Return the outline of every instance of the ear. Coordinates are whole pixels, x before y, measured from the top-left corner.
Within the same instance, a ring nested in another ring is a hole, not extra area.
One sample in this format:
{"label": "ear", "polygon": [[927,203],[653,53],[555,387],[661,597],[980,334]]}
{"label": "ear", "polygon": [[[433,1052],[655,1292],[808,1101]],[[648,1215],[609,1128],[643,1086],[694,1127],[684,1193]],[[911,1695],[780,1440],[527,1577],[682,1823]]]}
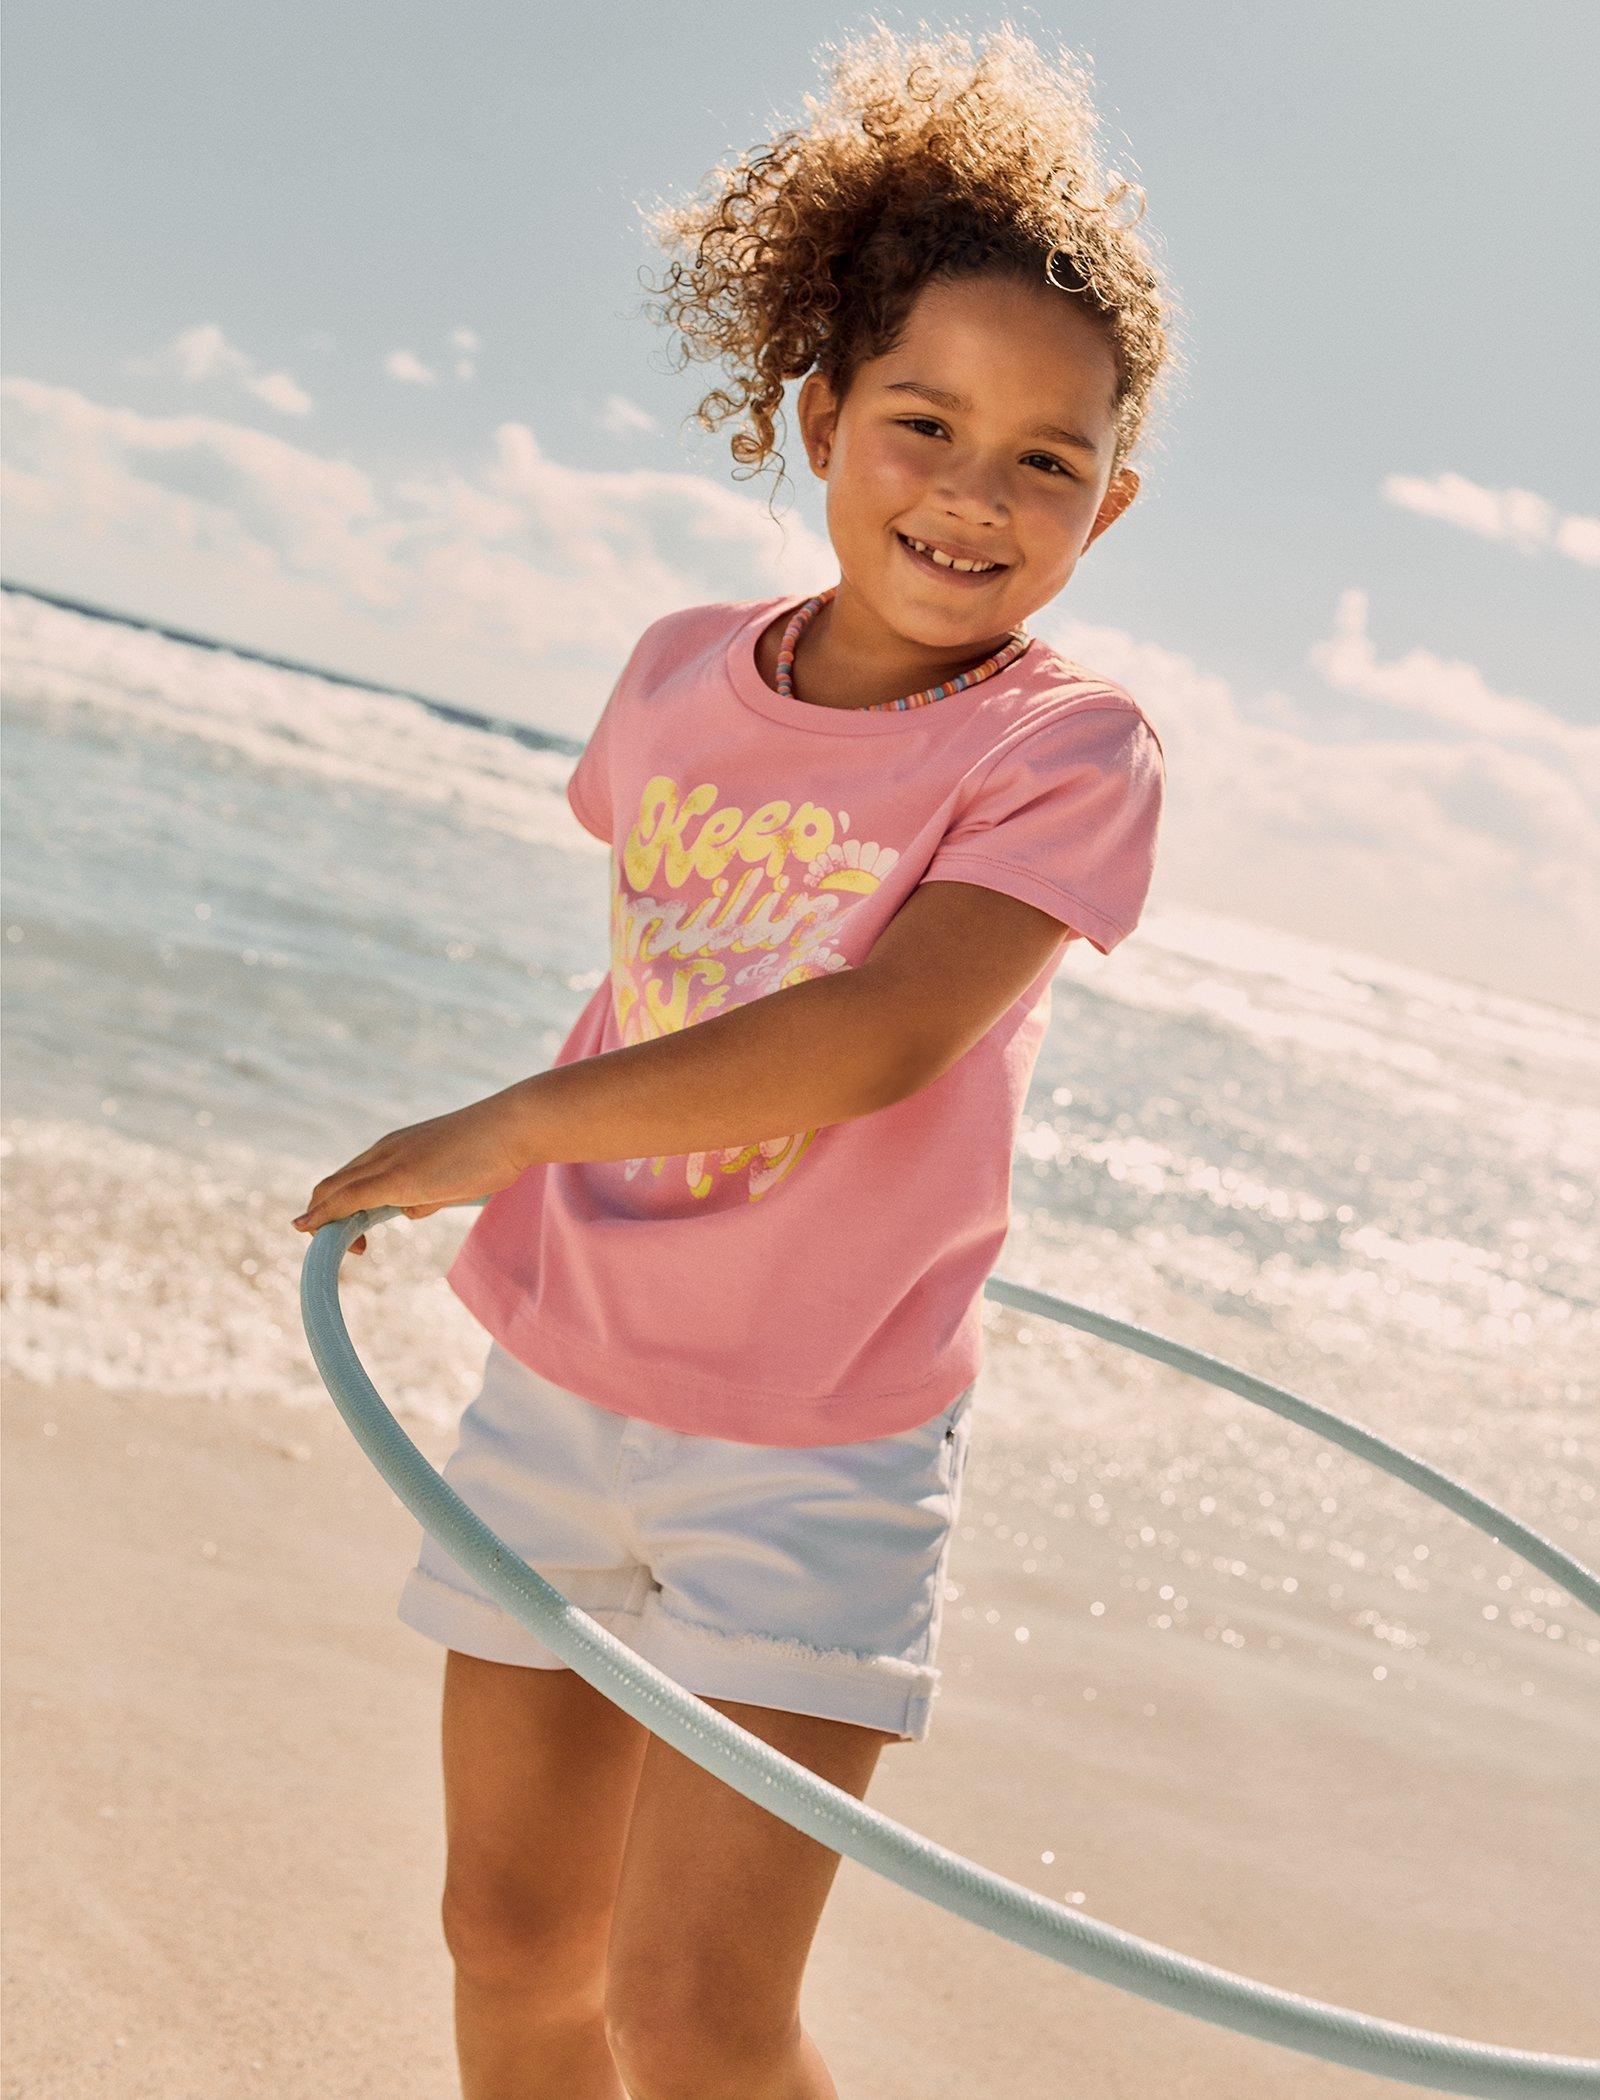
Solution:
{"label": "ear", "polygon": [[833,445],[839,407],[832,385],[820,372],[813,370],[805,379],[796,400],[796,411],[812,470],[819,479],[827,479],[826,472]]}
{"label": "ear", "polygon": [[1132,504],[1141,484],[1141,477],[1135,469],[1124,467],[1112,476],[1090,531],[1084,543],[1084,550]]}

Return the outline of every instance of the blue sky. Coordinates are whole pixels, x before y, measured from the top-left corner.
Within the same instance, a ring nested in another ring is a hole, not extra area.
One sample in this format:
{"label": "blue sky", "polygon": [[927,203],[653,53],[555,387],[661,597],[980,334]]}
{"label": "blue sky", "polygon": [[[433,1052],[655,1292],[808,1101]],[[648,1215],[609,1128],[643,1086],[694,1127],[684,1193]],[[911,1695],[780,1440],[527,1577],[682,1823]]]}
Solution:
{"label": "blue sky", "polygon": [[[667,336],[644,315],[638,273],[654,256],[635,211],[798,116],[823,44],[870,14],[826,6],[645,8],[118,6],[11,1],[6,42],[5,578],[583,734],[638,629],[671,606],[832,580],[815,483],[799,484],[781,532],[765,517],[766,484],[733,481],[726,438],[681,426],[714,374],[668,369]],[[1600,961],[1582,912],[1600,888],[1600,522],[1593,364],[1600,282],[1593,86],[1600,77],[1600,12],[1587,5],[1095,5],[880,14],[896,27],[1017,28],[1090,60],[1112,157],[1145,186],[1164,265],[1183,299],[1186,372],[1143,466],[1145,489],[1035,626],[1138,694],[1169,753],[1169,814],[1153,906],[1223,911],[1572,1005],[1592,1005]]]}

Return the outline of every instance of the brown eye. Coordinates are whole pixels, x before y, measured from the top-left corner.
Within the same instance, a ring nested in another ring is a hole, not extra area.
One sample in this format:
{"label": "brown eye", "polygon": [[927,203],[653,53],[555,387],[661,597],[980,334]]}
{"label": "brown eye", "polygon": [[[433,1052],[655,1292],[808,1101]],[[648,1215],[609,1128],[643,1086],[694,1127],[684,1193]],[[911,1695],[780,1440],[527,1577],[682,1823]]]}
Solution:
{"label": "brown eye", "polygon": [[[917,430],[928,429],[936,434],[943,428],[937,420],[929,417],[897,418],[897,425]],[[1071,469],[1051,455],[1035,454],[1026,456],[1031,460],[1043,460],[1055,476],[1073,479],[1077,478]]]}

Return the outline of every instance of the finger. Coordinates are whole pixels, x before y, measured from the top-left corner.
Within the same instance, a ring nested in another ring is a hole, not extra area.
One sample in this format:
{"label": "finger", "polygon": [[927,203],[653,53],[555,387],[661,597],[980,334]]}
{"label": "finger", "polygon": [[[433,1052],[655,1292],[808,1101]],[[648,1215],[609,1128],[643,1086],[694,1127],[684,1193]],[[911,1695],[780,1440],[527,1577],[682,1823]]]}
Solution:
{"label": "finger", "polygon": [[316,1205],[337,1195],[339,1191],[362,1177],[362,1170],[371,1167],[391,1141],[387,1135],[365,1151],[357,1155],[313,1187],[308,1211]]}
{"label": "finger", "polygon": [[355,1181],[347,1184],[333,1195],[321,1202],[314,1202],[297,1222],[313,1233],[325,1224],[350,1216],[361,1210],[379,1207],[383,1185],[382,1178],[372,1181]]}
{"label": "finger", "polygon": [[294,1221],[297,1226],[303,1224],[315,1214],[321,1219],[325,1217],[328,1207],[337,1200],[343,1185],[340,1177],[330,1177],[316,1185],[305,1208]]}

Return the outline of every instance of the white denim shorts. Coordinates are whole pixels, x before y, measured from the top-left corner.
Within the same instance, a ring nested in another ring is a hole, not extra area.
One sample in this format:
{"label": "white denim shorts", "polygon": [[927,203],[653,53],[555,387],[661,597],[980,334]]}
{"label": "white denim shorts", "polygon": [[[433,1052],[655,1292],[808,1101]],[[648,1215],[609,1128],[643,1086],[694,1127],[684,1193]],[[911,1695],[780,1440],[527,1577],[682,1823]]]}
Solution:
{"label": "white denim shorts", "polygon": [[[936,1666],[946,1573],[970,1439],[974,1384],[922,1426],[881,1438],[813,1447],[768,1447],[684,1433],[610,1411],[546,1380],[493,1342],[479,1393],[466,1410],[443,1477],[480,1518],[561,1594],[690,1693],[841,1719],[916,1741],[925,1739],[941,1674]],[[534,1668],[563,1669],[564,1662],[490,1598],[428,1533],[398,1599],[398,1616],[413,1629],[471,1656]]]}

